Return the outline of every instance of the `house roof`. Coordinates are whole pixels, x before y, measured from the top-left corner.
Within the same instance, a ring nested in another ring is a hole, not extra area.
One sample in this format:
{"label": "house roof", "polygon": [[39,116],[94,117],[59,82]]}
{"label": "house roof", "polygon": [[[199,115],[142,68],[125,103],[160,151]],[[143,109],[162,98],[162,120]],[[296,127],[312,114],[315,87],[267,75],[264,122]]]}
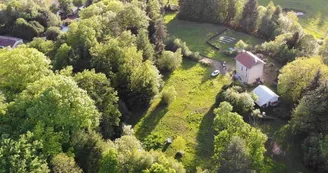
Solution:
{"label": "house roof", "polygon": [[249,69],[256,65],[261,63],[265,64],[265,62],[252,53],[247,51],[244,52],[240,53],[236,56],[236,58],[235,59],[241,63],[243,65]]}
{"label": "house roof", "polygon": [[279,98],[279,96],[270,89],[267,87],[263,85],[259,85],[258,87],[253,90],[253,92],[256,96],[257,94],[258,100],[257,99],[256,104],[260,106],[261,107],[266,104],[272,99],[275,98]]}
{"label": "house roof", "polygon": [[18,43],[23,43],[23,40],[18,38],[13,37],[1,36],[0,37],[0,47],[8,47],[8,46],[12,48],[14,48],[17,44]]}

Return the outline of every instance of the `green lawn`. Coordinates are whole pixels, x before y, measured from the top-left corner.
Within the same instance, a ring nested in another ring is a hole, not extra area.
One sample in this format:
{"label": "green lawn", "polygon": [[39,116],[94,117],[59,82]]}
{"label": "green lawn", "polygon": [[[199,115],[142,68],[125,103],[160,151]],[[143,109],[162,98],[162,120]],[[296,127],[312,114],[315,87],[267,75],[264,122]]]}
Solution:
{"label": "green lawn", "polygon": [[[271,1],[272,1],[277,5],[283,6],[281,7],[284,8],[289,8],[298,9],[306,12],[307,13],[305,17],[301,17],[299,21],[308,33],[312,34],[318,38],[320,38],[325,37],[328,32],[328,14],[327,10],[328,8],[328,4],[327,0],[258,0],[259,4],[265,6]],[[178,4],[178,0],[170,0],[170,3],[174,4]],[[163,1],[166,3],[168,0]]]}
{"label": "green lawn", "polygon": [[224,85],[229,83],[231,81],[225,76],[219,76],[216,78],[211,78],[210,75],[213,69],[204,66],[189,60],[184,60],[182,67],[176,71],[167,78],[165,87],[174,86],[177,92],[177,98],[172,104],[167,107],[160,104],[160,97],[154,99],[150,107],[134,127],[137,137],[143,141],[147,136],[156,134],[162,137],[160,143],[164,143],[165,139],[169,137],[175,138],[180,135],[179,140],[174,141],[172,145],[167,148],[166,154],[170,156],[174,156],[177,150],[181,150],[185,151],[185,155],[181,160],[187,169],[194,171],[197,166],[211,168],[212,165],[209,161],[213,153],[213,143],[214,137],[212,125],[214,116],[213,115],[213,109],[218,106],[215,104],[217,95],[221,90]]}
{"label": "green lawn", "polygon": [[212,40],[211,43],[216,43],[222,50],[218,51],[207,44],[206,45],[206,41],[214,35],[224,30],[225,28],[219,25],[203,23],[199,23],[179,20],[175,18],[176,14],[169,14],[165,16],[165,21],[167,24],[168,33],[170,38],[179,38],[183,41],[187,43],[187,44],[191,50],[200,52],[201,54],[206,56],[220,61],[225,60],[223,61],[234,62],[232,58],[226,56],[221,52],[233,46],[237,41],[242,40],[250,44],[254,45],[262,43],[263,41],[252,36],[244,33],[231,30],[226,31],[222,36],[227,36],[235,38],[236,40],[230,43],[224,44],[220,44],[217,39],[221,38],[219,36]]}

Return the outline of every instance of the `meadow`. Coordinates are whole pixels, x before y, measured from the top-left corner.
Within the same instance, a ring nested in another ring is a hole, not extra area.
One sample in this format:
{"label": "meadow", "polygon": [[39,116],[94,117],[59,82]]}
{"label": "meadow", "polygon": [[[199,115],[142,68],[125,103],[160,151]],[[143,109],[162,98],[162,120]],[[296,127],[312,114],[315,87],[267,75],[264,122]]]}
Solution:
{"label": "meadow", "polygon": [[[198,51],[200,54],[219,61],[226,61],[231,64],[235,61],[230,57],[225,55],[221,53],[231,47],[234,47],[235,43],[241,40],[249,44],[254,45],[260,44],[264,41],[255,37],[244,33],[235,31],[230,29],[225,32],[221,35],[215,38],[210,42],[221,48],[220,52],[206,44],[206,41],[214,35],[224,30],[226,28],[219,25],[204,23],[199,23],[187,21],[179,20],[176,18],[176,14],[167,14],[165,17],[165,22],[166,22],[169,35],[169,38],[179,38],[183,41],[186,42],[190,49],[194,51]],[[235,41],[225,44],[219,42],[220,36],[226,36],[235,38]]]}
{"label": "meadow", "polygon": [[[216,78],[211,78],[210,75],[213,69],[214,68],[206,67],[196,62],[188,60],[184,60],[181,68],[170,74],[167,78],[165,87],[174,86],[177,92],[176,100],[168,106],[162,105],[160,96],[154,99],[150,107],[142,116],[134,128],[137,137],[143,141],[152,136],[156,136],[156,142],[164,143],[166,138],[170,137],[174,139],[172,145],[165,149],[165,153],[170,156],[174,156],[176,152],[181,150],[185,152],[185,154],[181,160],[188,170],[195,170],[195,166],[210,167],[213,165],[209,162],[213,153],[213,146],[214,134],[212,125],[214,116],[213,109],[217,107],[216,100],[216,96],[221,90],[223,86],[231,82],[229,78],[221,75]],[[163,150],[160,146],[159,150]]]}
{"label": "meadow", "polygon": [[[213,165],[212,161],[214,142],[214,133],[212,125],[214,117],[213,111],[218,105],[216,98],[218,94],[222,91],[222,87],[231,83],[230,76],[220,76],[211,79],[210,74],[214,69],[211,67],[204,66],[196,62],[184,59],[182,67],[171,74],[164,75],[166,87],[174,86],[177,92],[176,100],[168,106],[162,105],[160,95],[154,98],[149,108],[145,111],[140,113],[139,118],[129,122],[134,125],[135,135],[150,149],[160,150],[173,157],[179,151],[183,151],[184,155],[180,160],[184,164],[188,171],[195,172],[197,166],[213,170]],[[288,135],[285,127],[286,121],[276,121],[272,122],[259,122],[258,127],[271,138],[267,147],[268,150],[266,160],[267,164],[272,166],[268,172],[279,172],[283,171],[292,172],[308,172],[302,164],[300,153],[300,145],[297,145],[297,140]],[[224,29],[223,27],[217,25],[177,20],[174,14],[169,14],[164,17],[168,27],[169,38],[179,38],[187,43],[191,50],[199,52],[207,56],[220,61],[225,60],[233,64],[234,60],[230,57],[225,56],[222,52],[214,49],[205,43],[210,37]],[[243,40],[248,43],[255,45],[263,41],[249,35],[231,30],[229,30],[221,35],[237,38],[235,40]],[[275,142],[279,144],[285,155],[276,155],[272,154],[272,147]],[[167,138],[173,138],[173,143],[167,146],[163,144]],[[230,43],[225,45],[218,45],[225,49],[232,47],[234,43]],[[213,42],[220,43],[216,40],[221,37],[213,38]]]}

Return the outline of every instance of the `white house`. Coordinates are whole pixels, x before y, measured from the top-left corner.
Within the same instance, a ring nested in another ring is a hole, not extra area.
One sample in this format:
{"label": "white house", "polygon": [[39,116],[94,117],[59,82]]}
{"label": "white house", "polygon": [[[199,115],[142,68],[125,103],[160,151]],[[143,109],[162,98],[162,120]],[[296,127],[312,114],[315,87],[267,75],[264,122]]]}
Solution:
{"label": "white house", "polygon": [[263,85],[259,85],[258,87],[253,90],[253,92],[258,98],[256,102],[255,102],[258,106],[263,107],[276,106],[279,102],[279,96],[267,87]]}
{"label": "white house", "polygon": [[1,36],[0,37],[0,48],[10,47],[11,48],[15,48],[17,45],[22,44],[23,44],[23,40],[18,38],[13,37]]}
{"label": "white house", "polygon": [[243,83],[251,84],[257,81],[257,79],[261,79],[263,75],[264,68],[265,62],[252,53],[247,51],[243,51],[237,55],[235,59],[236,61],[236,75],[240,78]]}

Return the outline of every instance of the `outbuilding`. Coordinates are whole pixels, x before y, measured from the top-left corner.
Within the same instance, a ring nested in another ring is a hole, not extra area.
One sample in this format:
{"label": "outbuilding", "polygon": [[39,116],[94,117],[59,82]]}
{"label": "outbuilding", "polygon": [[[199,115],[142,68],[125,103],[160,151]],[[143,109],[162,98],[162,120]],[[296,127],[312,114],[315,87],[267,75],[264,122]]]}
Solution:
{"label": "outbuilding", "polygon": [[254,89],[253,92],[257,97],[258,98],[256,102],[255,102],[258,106],[262,107],[266,107],[275,106],[279,103],[279,96],[270,89],[267,87],[263,85],[260,85]]}
{"label": "outbuilding", "polygon": [[4,36],[0,36],[0,48],[5,48],[7,47],[14,48],[20,44],[23,44],[23,40],[19,38]]}

